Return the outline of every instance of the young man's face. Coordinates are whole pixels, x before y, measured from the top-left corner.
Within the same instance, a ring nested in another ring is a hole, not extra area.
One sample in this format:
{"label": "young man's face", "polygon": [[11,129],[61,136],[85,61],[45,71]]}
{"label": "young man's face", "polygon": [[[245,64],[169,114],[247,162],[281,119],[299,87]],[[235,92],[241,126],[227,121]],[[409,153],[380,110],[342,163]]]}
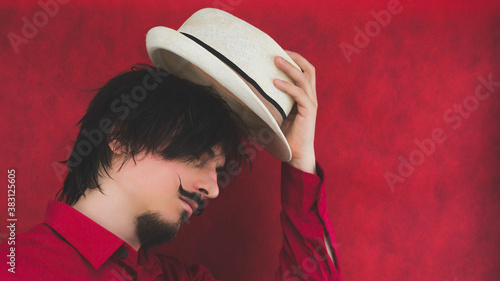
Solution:
{"label": "young man's face", "polygon": [[118,186],[125,203],[129,204],[136,217],[136,231],[142,246],[147,247],[166,242],[173,238],[181,226],[192,215],[199,215],[203,209],[207,199],[212,199],[217,197],[219,193],[217,178],[217,172],[225,164],[225,159],[218,149],[214,153],[216,157],[205,155],[198,161],[188,163],[177,160],[165,160],[158,156],[141,154],[135,157],[135,164],[133,159],[127,160],[118,172],[122,161],[120,157],[113,165],[113,184]]}

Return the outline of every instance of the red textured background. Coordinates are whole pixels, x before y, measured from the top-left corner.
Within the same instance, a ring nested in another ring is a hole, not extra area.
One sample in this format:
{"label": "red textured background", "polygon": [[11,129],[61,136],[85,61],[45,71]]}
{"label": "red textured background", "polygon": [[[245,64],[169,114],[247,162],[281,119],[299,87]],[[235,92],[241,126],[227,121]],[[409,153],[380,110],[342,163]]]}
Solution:
{"label": "red textured background", "polygon": [[[247,0],[187,1],[115,1],[91,3],[74,0],[60,7],[59,12],[27,43],[20,45],[16,54],[7,37],[9,31],[21,35],[22,17],[30,19],[41,9],[35,0],[0,4],[1,67],[0,109],[1,115],[1,176],[6,179],[8,168],[16,168],[18,234],[43,220],[47,200],[52,199],[62,185],[50,164],[65,158],[77,132],[74,125],[84,113],[91,96],[79,90],[97,88],[114,75],[138,62],[149,62],[145,48],[145,34],[152,26],[163,25],[177,29],[187,17],[200,8],[218,6],[264,30],[285,48],[299,52],[316,66],[319,107],[316,141],[317,158],[326,171],[329,212],[336,231],[339,258],[345,280],[434,280],[439,281],[500,280],[500,86],[455,128],[442,115],[473,94],[481,76],[500,82],[500,1],[417,1],[401,0],[402,11],[392,16],[391,22],[348,62],[339,47],[342,42],[353,44],[356,27],[363,28],[373,17],[369,12],[387,9],[387,1],[348,1],[267,3]],[[261,151],[254,161],[254,172],[246,170],[224,190],[200,218],[193,219],[166,250],[190,263],[202,263],[223,280],[272,280],[277,265],[281,239],[279,219],[279,161]],[[397,173],[400,155],[406,158],[418,148],[413,141],[431,138],[435,128],[442,128],[447,137],[404,182],[398,182],[392,191],[384,177],[386,171]],[[1,193],[1,225],[6,224],[6,186],[3,182]],[[0,239],[6,240],[6,227],[1,226]]]}

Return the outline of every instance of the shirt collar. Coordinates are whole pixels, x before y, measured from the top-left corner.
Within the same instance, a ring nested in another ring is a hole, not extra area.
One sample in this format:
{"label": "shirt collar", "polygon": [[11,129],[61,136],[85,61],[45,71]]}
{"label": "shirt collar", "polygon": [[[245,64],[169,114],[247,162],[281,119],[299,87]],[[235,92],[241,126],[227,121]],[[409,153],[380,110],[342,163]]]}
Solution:
{"label": "shirt collar", "polygon": [[72,207],[62,202],[56,201],[50,201],[48,204],[44,223],[56,231],[86,259],[97,269],[108,259],[124,244],[130,249],[134,251],[137,258],[137,253],[123,240],[78,211]]}

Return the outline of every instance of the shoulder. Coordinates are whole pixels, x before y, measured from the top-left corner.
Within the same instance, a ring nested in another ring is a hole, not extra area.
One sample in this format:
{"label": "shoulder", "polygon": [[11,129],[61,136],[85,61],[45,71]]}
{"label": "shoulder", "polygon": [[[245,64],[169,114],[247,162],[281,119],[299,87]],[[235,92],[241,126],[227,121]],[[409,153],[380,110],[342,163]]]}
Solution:
{"label": "shoulder", "polygon": [[42,223],[33,227],[27,232],[11,237],[7,237],[7,241],[0,245],[0,254],[2,262],[2,267],[0,271],[0,280],[34,280],[43,276],[51,276],[53,271],[54,267],[58,267],[62,264],[76,252],[70,245],[51,228],[47,225]]}

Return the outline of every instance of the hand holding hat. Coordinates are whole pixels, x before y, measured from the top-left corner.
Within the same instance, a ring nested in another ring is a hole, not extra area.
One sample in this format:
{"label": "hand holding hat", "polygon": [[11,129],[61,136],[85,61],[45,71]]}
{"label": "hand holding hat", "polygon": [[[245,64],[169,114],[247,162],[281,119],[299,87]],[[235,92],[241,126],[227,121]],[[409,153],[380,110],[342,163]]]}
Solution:
{"label": "hand holding hat", "polygon": [[294,80],[295,84],[277,79],[274,80],[275,86],[284,91],[293,97],[297,103],[295,108],[290,113],[282,125],[281,128],[286,138],[292,153],[292,158],[289,164],[303,171],[315,174],[316,170],[314,144],[315,126],[317,109],[318,105],[316,93],[315,76],[315,70],[314,66],[298,53],[288,52],[289,56],[296,62],[303,71],[298,70],[288,62],[280,57],[275,58],[275,64]]}

